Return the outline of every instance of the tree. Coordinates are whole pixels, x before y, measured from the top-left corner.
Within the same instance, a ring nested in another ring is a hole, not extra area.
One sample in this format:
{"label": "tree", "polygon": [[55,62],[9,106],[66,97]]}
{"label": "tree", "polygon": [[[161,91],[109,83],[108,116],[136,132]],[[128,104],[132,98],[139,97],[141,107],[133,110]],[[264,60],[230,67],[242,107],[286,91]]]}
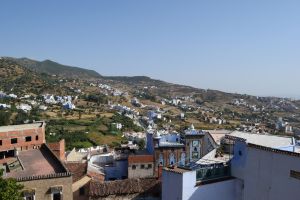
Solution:
{"label": "tree", "polygon": [[9,124],[11,115],[11,112],[7,112],[0,110],[0,126],[4,126]]}
{"label": "tree", "polygon": [[138,141],[139,150],[140,149],[144,149],[145,147],[145,140],[142,139]]}
{"label": "tree", "polygon": [[26,112],[22,111],[19,111],[16,116],[14,122],[14,124],[22,124],[27,120],[29,120],[29,116]]}
{"label": "tree", "polygon": [[11,178],[7,179],[3,179],[2,177],[3,173],[3,170],[0,170],[0,200],[20,200],[22,199],[21,195],[21,191],[23,188],[23,186],[19,184],[18,184],[16,180]]}

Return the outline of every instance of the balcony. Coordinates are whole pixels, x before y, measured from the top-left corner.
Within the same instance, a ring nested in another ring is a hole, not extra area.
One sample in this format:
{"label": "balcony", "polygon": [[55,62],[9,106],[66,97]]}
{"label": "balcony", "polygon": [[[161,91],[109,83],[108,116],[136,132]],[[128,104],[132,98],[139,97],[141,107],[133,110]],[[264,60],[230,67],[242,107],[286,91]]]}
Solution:
{"label": "balcony", "polygon": [[208,167],[200,168],[196,169],[196,181],[199,182],[211,181],[225,178],[229,178],[231,174],[230,173],[230,166],[216,166],[212,167]]}

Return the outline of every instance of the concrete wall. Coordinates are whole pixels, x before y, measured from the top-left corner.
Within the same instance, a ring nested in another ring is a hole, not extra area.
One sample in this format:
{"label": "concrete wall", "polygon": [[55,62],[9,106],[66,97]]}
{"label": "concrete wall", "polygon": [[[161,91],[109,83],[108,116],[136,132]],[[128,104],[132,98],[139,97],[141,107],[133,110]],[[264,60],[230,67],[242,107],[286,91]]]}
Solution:
{"label": "concrete wall", "polygon": [[66,200],[72,200],[73,198],[72,185],[72,177],[64,177],[62,178],[46,179],[30,181],[22,182],[19,183],[22,184],[23,184],[25,189],[27,188],[30,189],[35,189],[36,193],[35,199],[38,200],[53,200],[51,199],[51,195],[50,188],[53,187],[58,186],[62,186],[63,188],[63,199]]}
{"label": "concrete wall", "polygon": [[233,179],[204,185],[196,186],[196,171],[185,172],[182,174],[171,172],[165,170],[163,171],[162,188],[162,200],[221,200],[219,199],[226,200],[241,200],[242,194],[241,195],[242,186],[242,182],[237,179]]}
{"label": "concrete wall", "polygon": [[300,180],[290,177],[290,171],[293,170],[300,172],[300,157],[279,153],[246,146],[241,142],[237,142],[234,149],[235,158],[232,162],[232,175],[244,181],[243,200],[271,200],[294,199],[300,198],[300,194],[299,190],[300,186]]}
{"label": "concrete wall", "polygon": [[114,161],[114,164],[111,166],[105,166],[104,169],[105,176],[105,180],[111,180],[116,179],[120,180],[128,177],[128,164],[127,160],[122,160],[118,161]]}
{"label": "concrete wall", "polygon": [[206,199],[213,200],[241,200],[238,196],[239,191],[238,189],[242,187],[237,185],[241,185],[241,183],[234,179],[232,180],[222,181],[214,183],[204,185],[196,186],[196,171],[190,171],[192,172],[187,172],[183,174],[183,189],[182,200],[208,200]]}
{"label": "concrete wall", "polygon": [[[140,178],[153,177],[154,173],[154,163],[152,162],[148,162],[150,163],[135,163],[128,165],[128,178]],[[132,169],[133,164],[134,165],[136,166],[136,169]],[[144,165],[144,169],[141,168],[141,165]],[[148,165],[151,165],[151,168],[148,168]]]}
{"label": "concrete wall", "polygon": [[[87,176],[84,177],[76,182],[72,184],[73,198],[73,200],[88,200],[89,198],[89,185],[90,185],[89,183],[91,179]],[[80,194],[80,191],[83,187],[84,194]]]}
{"label": "concrete wall", "polygon": [[181,174],[171,172],[164,170],[163,169],[162,176],[162,200],[180,200],[182,199],[183,185],[182,187],[183,181],[182,183],[183,177],[183,175]]}

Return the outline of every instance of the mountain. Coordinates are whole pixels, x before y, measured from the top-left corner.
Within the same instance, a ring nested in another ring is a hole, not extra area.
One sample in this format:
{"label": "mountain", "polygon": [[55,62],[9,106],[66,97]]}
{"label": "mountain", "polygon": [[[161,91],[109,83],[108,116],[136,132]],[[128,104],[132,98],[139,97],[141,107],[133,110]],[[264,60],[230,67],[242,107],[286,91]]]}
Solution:
{"label": "mountain", "polygon": [[36,95],[49,93],[53,93],[62,94],[66,91],[67,87],[62,83],[61,83],[57,77],[54,77],[45,73],[40,73],[33,71],[29,68],[25,67],[12,59],[4,58],[0,58],[0,90],[9,93],[13,93],[18,95],[31,94],[36,94]]}
{"label": "mountain", "polygon": [[94,79],[101,78],[101,75],[94,71],[77,67],[69,66],[60,64],[56,62],[49,60],[42,61],[38,61],[26,58],[20,58],[4,57],[7,59],[14,61],[20,65],[29,69],[32,71],[40,73],[45,73],[49,75],[56,75],[60,77],[68,78],[72,78],[89,79]]}
{"label": "mountain", "polygon": [[[155,88],[149,91],[153,96],[173,97],[185,95],[189,95],[198,94],[199,98],[204,99],[210,99],[222,101],[231,99],[239,95],[232,94],[219,91],[211,90],[205,90],[184,85],[174,84],[159,80],[156,80],[146,76],[135,76],[131,77],[123,76],[102,76],[95,71],[81,68],[64,65],[50,60],[40,61],[33,60],[28,58],[24,58],[2,57],[2,66],[12,65],[16,68],[10,68],[11,72],[10,74],[12,75],[12,72],[16,73],[20,71],[24,72],[22,77],[17,78],[22,80],[26,79],[30,82],[28,76],[34,76],[33,80],[39,78],[40,82],[42,82],[46,85],[53,84],[53,80],[58,85],[57,79],[61,78],[66,79],[74,79],[89,80],[93,81],[94,80],[109,84],[118,88],[123,88],[132,92],[141,91],[146,88]],[[52,78],[52,74],[57,76],[56,80]],[[16,77],[8,74],[7,73],[7,77]],[[11,85],[17,85],[14,81]],[[7,80],[4,82],[9,83],[9,81]]]}

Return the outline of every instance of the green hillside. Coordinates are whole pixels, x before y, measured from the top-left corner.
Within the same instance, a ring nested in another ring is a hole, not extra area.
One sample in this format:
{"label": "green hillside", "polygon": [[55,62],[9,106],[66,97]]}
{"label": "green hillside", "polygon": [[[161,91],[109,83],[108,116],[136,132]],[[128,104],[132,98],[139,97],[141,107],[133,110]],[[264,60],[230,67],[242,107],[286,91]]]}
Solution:
{"label": "green hillside", "polygon": [[60,64],[56,62],[49,60],[41,61],[37,61],[26,58],[14,58],[8,57],[6,58],[16,62],[20,65],[25,67],[33,71],[40,73],[45,73],[51,75],[56,75],[60,77],[69,78],[73,78],[88,79],[99,78],[102,76],[101,75],[94,71],[77,67],[69,66]]}

